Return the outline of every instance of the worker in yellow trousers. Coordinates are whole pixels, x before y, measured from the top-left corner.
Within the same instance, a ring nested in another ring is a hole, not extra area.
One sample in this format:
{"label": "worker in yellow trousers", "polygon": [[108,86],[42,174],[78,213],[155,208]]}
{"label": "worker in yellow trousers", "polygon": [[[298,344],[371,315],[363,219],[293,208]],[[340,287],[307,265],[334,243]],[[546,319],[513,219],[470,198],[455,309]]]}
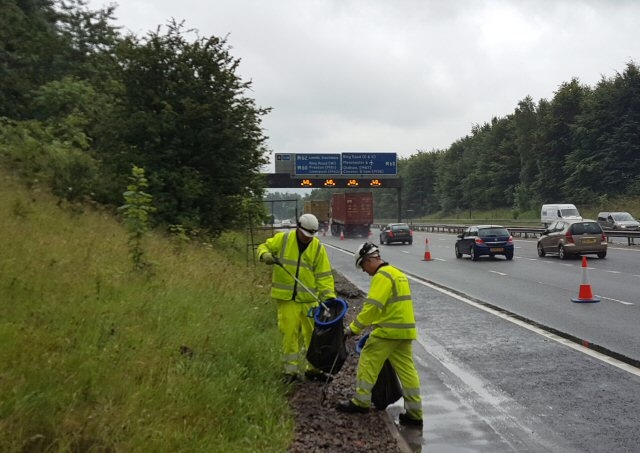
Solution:
{"label": "worker in yellow trousers", "polygon": [[359,358],[355,396],[351,400],[338,402],[337,409],[342,412],[353,413],[367,413],[371,405],[371,392],[377,380],[384,363],[388,359],[396,372],[402,386],[405,412],[400,415],[399,420],[402,425],[422,426],[422,405],[419,376],[413,360],[412,343],[417,337],[414,313],[409,281],[403,272],[382,260],[377,246],[370,242],[365,242],[355,251],[355,266],[372,276],[371,285],[362,309],[355,319],[345,330],[345,336],[357,335],[370,326],[372,330]]}
{"label": "worker in yellow trousers", "polygon": [[[282,351],[282,358],[284,365],[284,382],[291,383],[299,379],[303,373],[308,378],[314,380],[324,380],[326,375],[319,370],[313,368],[305,359],[305,353],[309,346],[314,328],[313,318],[308,316],[310,310],[319,305],[318,300],[324,301],[335,297],[334,278],[326,249],[316,236],[319,224],[317,218],[312,214],[304,214],[299,218],[296,231],[279,232],[258,246],[257,253],[260,260],[268,265],[279,264],[273,268],[271,295],[277,304],[278,327],[283,336]],[[303,284],[297,283],[296,278]]]}

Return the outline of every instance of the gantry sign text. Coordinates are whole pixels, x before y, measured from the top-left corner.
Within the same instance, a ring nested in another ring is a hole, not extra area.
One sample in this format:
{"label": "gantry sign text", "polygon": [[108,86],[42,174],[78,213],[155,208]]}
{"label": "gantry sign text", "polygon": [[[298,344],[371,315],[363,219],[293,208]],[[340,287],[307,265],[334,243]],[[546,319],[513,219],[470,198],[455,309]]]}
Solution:
{"label": "gantry sign text", "polygon": [[397,171],[397,154],[390,152],[346,152],[344,153],[276,153],[275,174],[266,176],[270,187],[325,187],[329,188],[400,187]]}

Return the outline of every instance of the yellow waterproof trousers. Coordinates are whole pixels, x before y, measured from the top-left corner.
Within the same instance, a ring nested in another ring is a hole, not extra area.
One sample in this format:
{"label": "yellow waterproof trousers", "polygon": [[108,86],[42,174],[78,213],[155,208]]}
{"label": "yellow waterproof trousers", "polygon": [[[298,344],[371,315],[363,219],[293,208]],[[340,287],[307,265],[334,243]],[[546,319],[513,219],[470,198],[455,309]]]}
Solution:
{"label": "yellow waterproof trousers", "polygon": [[361,407],[371,407],[371,392],[386,359],[388,359],[395,370],[402,385],[405,411],[409,417],[415,419],[422,419],[422,402],[420,394],[420,382],[418,373],[413,360],[412,349],[412,340],[402,340],[381,338],[369,336],[361,352],[358,365],[356,389],[356,394],[352,402]]}
{"label": "yellow waterproof trousers", "polygon": [[279,300],[276,299],[277,305],[278,327],[283,336],[282,351],[282,358],[284,365],[284,372],[287,374],[300,374],[307,370],[312,368],[306,361],[305,356],[311,340],[314,326],[313,318],[307,316],[310,309],[316,305],[316,303],[301,303],[293,301]]}

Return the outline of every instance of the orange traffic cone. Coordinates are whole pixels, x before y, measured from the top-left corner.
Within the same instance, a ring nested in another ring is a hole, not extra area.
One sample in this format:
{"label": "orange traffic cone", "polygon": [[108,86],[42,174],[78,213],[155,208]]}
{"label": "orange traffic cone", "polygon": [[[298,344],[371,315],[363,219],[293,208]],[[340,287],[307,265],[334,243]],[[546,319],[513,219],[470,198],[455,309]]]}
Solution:
{"label": "orange traffic cone", "polygon": [[587,272],[588,268],[587,265],[587,258],[583,256],[582,261],[582,282],[579,289],[579,293],[578,298],[571,298],[572,302],[581,303],[591,303],[600,302],[600,298],[594,296],[592,290],[588,277]]}
{"label": "orange traffic cone", "polygon": [[340,240],[344,240],[345,238],[344,233],[341,229],[340,234]]}
{"label": "orange traffic cone", "polygon": [[423,261],[430,261],[432,260],[431,253],[429,249],[429,245],[428,238],[426,238],[425,241],[425,251]]}

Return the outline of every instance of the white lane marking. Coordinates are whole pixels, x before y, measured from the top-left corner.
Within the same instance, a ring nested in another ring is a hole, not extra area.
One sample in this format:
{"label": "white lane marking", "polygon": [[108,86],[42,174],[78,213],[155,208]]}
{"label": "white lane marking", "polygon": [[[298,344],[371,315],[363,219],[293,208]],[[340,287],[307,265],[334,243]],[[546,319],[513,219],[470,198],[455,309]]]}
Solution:
{"label": "white lane marking", "polygon": [[446,262],[447,261],[446,259],[438,258],[431,258],[434,260]]}
{"label": "white lane marking", "polygon": [[500,312],[442,288],[435,286],[411,276],[406,276],[417,283],[435,290],[489,313],[520,326],[558,343],[564,345],[577,351],[609,364],[634,375],[640,378],[640,369],[588,348],[574,342],[512,317],[505,313]]}
{"label": "white lane marking", "polygon": [[506,276],[508,274],[492,270],[489,270],[489,272],[497,274],[502,276]]}
{"label": "white lane marking", "polygon": [[628,302],[612,298],[601,296],[597,296],[603,299],[605,299],[620,303],[626,305],[634,305],[634,303],[630,302]]}
{"label": "white lane marking", "polygon": [[[410,280],[454,298],[482,310],[527,329],[551,340],[602,361],[623,370],[640,377],[640,369],[593,350],[532,325],[512,317],[506,313],[500,312],[442,288],[433,285],[409,275],[406,275]],[[353,256],[353,253],[339,248],[331,247],[334,249],[349,255]],[[632,303],[620,301],[613,299],[600,296],[601,298],[611,300],[625,304],[633,305]],[[545,284],[542,281],[537,283]]]}
{"label": "white lane marking", "polygon": [[621,272],[617,271],[605,271],[608,273],[617,274],[621,274]]}

